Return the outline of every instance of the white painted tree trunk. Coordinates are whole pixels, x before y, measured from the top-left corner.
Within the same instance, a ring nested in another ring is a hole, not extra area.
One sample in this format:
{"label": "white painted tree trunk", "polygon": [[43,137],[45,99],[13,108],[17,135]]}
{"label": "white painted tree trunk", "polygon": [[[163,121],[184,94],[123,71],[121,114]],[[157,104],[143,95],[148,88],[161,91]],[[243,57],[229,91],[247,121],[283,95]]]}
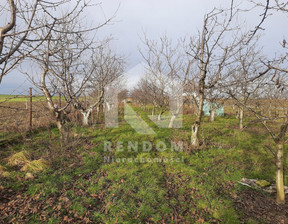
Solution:
{"label": "white painted tree trunk", "polygon": [[276,192],[277,190],[276,202],[279,204],[284,204],[285,202],[284,182],[283,173],[283,155],[284,151],[283,148],[284,148],[283,144],[277,144],[277,148],[276,163],[276,169],[277,167],[276,174]]}
{"label": "white painted tree trunk", "polygon": [[215,118],[215,116],[216,110],[213,108],[210,113],[210,122],[214,122]]}
{"label": "white painted tree trunk", "polygon": [[158,115],[158,116],[157,120],[160,121],[161,121],[161,117],[162,113],[161,111]]}
{"label": "white painted tree trunk", "polygon": [[198,122],[196,122],[192,125],[191,138],[191,145],[196,147],[200,145],[198,136],[199,132],[199,128],[200,126]]}
{"label": "white painted tree trunk", "polygon": [[81,112],[82,116],[82,124],[85,126],[89,126],[90,122],[90,118],[92,110],[90,109],[87,111],[83,111]]}
{"label": "white painted tree trunk", "polygon": [[110,103],[106,103],[107,111],[110,111],[111,110],[111,106]]}
{"label": "white painted tree trunk", "polygon": [[169,128],[173,128],[174,123],[176,119],[176,115],[174,114],[173,114],[170,120],[169,127]]}
{"label": "white painted tree trunk", "polygon": [[198,147],[200,146],[199,135],[199,131],[202,118],[202,114],[204,103],[204,83],[202,83],[202,86],[203,90],[199,93],[201,93],[199,97],[199,107],[197,113],[197,118],[195,122],[192,126],[191,131],[191,145],[194,147]]}
{"label": "white painted tree trunk", "polygon": [[239,111],[239,129],[242,130],[243,128],[243,122],[244,112],[243,108],[240,108]]}

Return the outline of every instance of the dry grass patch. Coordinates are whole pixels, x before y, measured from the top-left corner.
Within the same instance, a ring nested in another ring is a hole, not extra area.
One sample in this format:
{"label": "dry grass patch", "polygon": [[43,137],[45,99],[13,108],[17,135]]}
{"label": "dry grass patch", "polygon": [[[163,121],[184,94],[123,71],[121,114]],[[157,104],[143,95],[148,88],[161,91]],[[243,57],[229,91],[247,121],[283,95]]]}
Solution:
{"label": "dry grass patch", "polygon": [[10,175],[10,174],[7,170],[6,172],[6,168],[4,166],[0,165],[0,177],[9,177]]}
{"label": "dry grass patch", "polygon": [[48,168],[49,166],[47,162],[48,161],[46,161],[42,159],[38,159],[40,160],[35,160],[31,161],[24,165],[21,169],[21,171],[25,172],[28,171],[34,173],[36,173],[44,170]]}
{"label": "dry grass patch", "polygon": [[23,166],[30,162],[29,158],[29,154],[25,151],[21,151],[21,152],[16,153],[12,155],[7,158],[7,165],[12,166]]}

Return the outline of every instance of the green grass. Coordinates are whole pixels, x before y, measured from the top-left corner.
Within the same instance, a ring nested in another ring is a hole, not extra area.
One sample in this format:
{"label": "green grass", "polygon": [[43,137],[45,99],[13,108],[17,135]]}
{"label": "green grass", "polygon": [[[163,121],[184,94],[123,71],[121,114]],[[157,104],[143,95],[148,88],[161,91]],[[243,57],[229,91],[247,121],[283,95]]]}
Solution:
{"label": "green grass", "polygon": [[[2,185],[6,188],[11,188],[30,198],[38,197],[37,202],[45,203],[49,202],[47,206],[41,207],[47,216],[51,217],[47,223],[61,223],[66,216],[76,222],[86,217],[93,223],[175,223],[176,219],[186,223],[240,223],[240,216],[233,206],[232,196],[242,189],[237,182],[243,177],[264,179],[273,182],[275,169],[273,165],[273,157],[264,150],[264,144],[269,140],[269,136],[262,131],[257,132],[250,129],[241,132],[237,129],[237,121],[230,117],[217,117],[214,124],[207,122],[208,118],[204,118],[203,125],[203,137],[207,146],[202,150],[189,153],[171,151],[171,141],[189,141],[190,128],[194,117],[189,115],[184,115],[184,126],[179,129],[158,128],[148,117],[148,113],[138,108],[133,108],[151,126],[157,135],[143,135],[136,133],[127,122],[120,122],[119,128],[111,129],[106,129],[101,125],[88,128],[74,127],[73,131],[82,137],[75,140],[74,149],[64,154],[59,153],[60,145],[57,140],[59,136],[58,131],[54,128],[50,131],[43,131],[33,136],[33,141],[29,143],[18,143],[8,148],[8,152],[14,152],[24,149],[35,155],[35,159],[55,153],[51,168],[38,174],[34,180],[18,181],[19,177],[24,176],[21,172],[6,165],[1,161],[13,175],[10,179],[4,179]],[[104,141],[111,141],[114,149],[120,141],[127,150],[128,141],[136,142],[138,146],[138,152],[125,150],[121,151],[112,150],[112,152],[104,150]],[[137,159],[144,158],[148,159],[161,158],[180,158],[180,162],[131,162],[127,161],[119,162],[115,160],[125,158]],[[30,220],[42,222],[40,216],[25,210],[19,220]],[[152,142],[153,147],[151,151],[145,153],[140,149],[144,141]],[[156,147],[160,140],[166,143],[167,151],[157,151]],[[103,156],[115,159],[108,163],[104,161]],[[12,215],[3,220],[8,221],[12,219]]]}

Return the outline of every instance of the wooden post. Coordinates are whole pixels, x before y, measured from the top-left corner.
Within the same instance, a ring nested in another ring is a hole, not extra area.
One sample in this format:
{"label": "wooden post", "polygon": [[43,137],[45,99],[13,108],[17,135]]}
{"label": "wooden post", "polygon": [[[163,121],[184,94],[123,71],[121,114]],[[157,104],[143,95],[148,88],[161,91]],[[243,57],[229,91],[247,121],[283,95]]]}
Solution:
{"label": "wooden post", "polygon": [[29,129],[31,132],[32,128],[32,88],[30,88],[29,91],[30,102],[29,113]]}
{"label": "wooden post", "polygon": [[59,103],[59,108],[61,108],[61,92],[59,92],[59,102],[58,105]]}

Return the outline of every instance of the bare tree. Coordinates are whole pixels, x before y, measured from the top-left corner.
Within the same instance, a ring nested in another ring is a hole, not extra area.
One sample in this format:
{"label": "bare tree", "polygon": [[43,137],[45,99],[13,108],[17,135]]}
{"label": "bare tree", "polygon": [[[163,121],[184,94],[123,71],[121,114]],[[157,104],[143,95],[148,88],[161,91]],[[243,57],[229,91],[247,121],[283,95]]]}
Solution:
{"label": "bare tree", "polygon": [[83,117],[82,122],[84,126],[90,125],[90,117],[93,109],[97,106],[97,111],[100,111],[99,107],[104,101],[104,97],[105,87],[112,83],[117,81],[119,92],[123,86],[121,86],[121,78],[123,78],[125,63],[123,57],[112,52],[112,50],[107,46],[103,45],[96,49],[93,54],[94,55],[91,60],[95,67],[92,72],[87,81],[85,89],[87,95],[90,95],[89,100],[86,105],[78,98],[74,98],[73,103],[74,108],[80,111]]}
{"label": "bare tree", "polygon": [[[236,104],[238,108],[239,129],[242,130],[244,126],[243,124],[244,114],[245,107],[241,106],[251,103],[248,101],[251,99],[257,99],[263,92],[263,88],[265,84],[266,79],[263,73],[259,74],[259,70],[262,66],[261,61],[265,60],[261,54],[261,50],[257,46],[257,42],[260,40],[257,37],[254,41],[247,45],[243,43],[238,46],[239,50],[234,57],[235,61],[231,67],[230,65],[230,75],[225,81],[226,92],[230,95],[233,95],[233,99],[237,98]],[[241,101],[241,104],[237,103]]]}
{"label": "bare tree", "polygon": [[[265,91],[262,92],[264,97],[264,102],[266,106],[269,105],[267,113],[260,113],[252,107],[243,101],[241,102],[236,97],[232,96],[241,106],[246,108],[249,111],[253,113],[270,135],[276,147],[267,146],[270,152],[274,155],[276,163],[276,189],[277,193],[276,198],[276,202],[283,205],[285,202],[284,184],[283,175],[283,159],[284,147],[287,142],[286,138],[288,122],[287,108],[282,108],[282,113],[279,112],[279,108],[286,106],[287,98],[287,45],[285,37],[282,42],[282,47],[286,49],[286,53],[271,60],[262,60],[262,62],[266,67],[261,72],[257,72],[259,76],[266,75],[272,78],[265,85]],[[287,1],[277,0],[265,0],[267,1],[250,0],[254,5],[263,9],[263,13],[260,15],[261,19],[258,25],[251,32],[250,37],[246,43],[249,43],[258,32],[265,29],[261,26],[264,24],[268,17],[278,12],[287,13],[288,11],[288,5]],[[279,131],[275,131],[275,122],[277,126],[281,126]],[[270,112],[274,108],[275,113]]]}
{"label": "bare tree", "polygon": [[287,13],[288,11],[288,5],[287,1],[283,0],[268,0],[264,1],[254,0],[248,0],[251,2],[257,7],[261,7],[263,10],[263,12],[259,15],[261,18],[259,22],[251,32],[250,37],[247,42],[247,43],[250,42],[259,30],[263,30],[265,29],[261,26],[264,24],[268,17],[272,15],[271,12],[279,12]]}
{"label": "bare tree", "polygon": [[[61,41],[57,42],[56,43],[50,40],[47,40],[47,44],[45,49],[42,48],[43,52],[34,57],[41,68],[42,72],[40,82],[38,86],[42,91],[47,101],[48,107],[53,117],[56,121],[57,126],[60,132],[62,141],[66,145],[69,141],[70,128],[68,116],[70,112],[71,108],[70,106],[73,101],[74,100],[79,97],[88,79],[94,68],[90,65],[91,69],[90,74],[86,74],[81,80],[80,72],[82,71],[83,67],[81,66],[89,66],[86,62],[81,65],[78,60],[75,64],[75,58],[81,57],[81,50],[80,52],[75,49],[74,49],[73,53],[67,55],[64,48],[59,46],[63,46]],[[61,108],[54,102],[53,95],[60,92],[61,90],[61,95],[65,97],[65,103]],[[67,42],[67,47],[72,47]],[[66,40],[62,36],[62,40]]]}
{"label": "bare tree", "polygon": [[[249,105],[239,101],[238,99],[232,96],[238,103],[256,116],[256,117],[261,123],[265,129],[269,134],[275,145],[265,145],[273,155],[275,159],[276,171],[276,189],[277,193],[276,198],[276,202],[280,204],[285,204],[284,181],[284,177],[283,173],[284,165],[284,149],[287,142],[286,136],[287,132],[288,124],[287,101],[287,95],[288,97],[287,89],[283,89],[279,88],[271,81],[267,83],[266,88],[265,94],[262,99],[266,102],[263,103],[272,105],[279,113],[260,113],[253,108]],[[276,70],[280,79],[281,83],[287,83],[287,77],[284,72],[282,74]],[[280,128],[277,132],[275,126],[279,127],[280,123]],[[282,106],[281,113],[280,110]],[[269,121],[269,123],[266,122]]]}
{"label": "bare tree", "polygon": [[147,105],[153,105],[152,111],[152,115],[154,115],[156,103],[153,99],[154,98],[153,91],[151,91],[151,87],[148,85],[150,84],[146,78],[144,76],[137,84],[137,85],[131,92],[131,96],[134,102],[145,108],[143,109],[145,109]]}
{"label": "bare tree", "polygon": [[200,144],[199,139],[199,133],[202,117],[202,113],[204,102],[206,89],[214,88],[217,83],[221,78],[223,72],[229,63],[229,60],[234,53],[235,55],[235,46],[239,43],[239,39],[235,37],[233,40],[225,39],[225,33],[229,32],[232,35],[231,21],[235,14],[231,9],[229,14],[223,10],[214,9],[209,13],[204,16],[202,31],[195,38],[191,38],[190,47],[188,54],[196,60],[199,73],[193,79],[198,81],[197,90],[198,90],[197,94],[198,108],[196,118],[196,120],[192,126],[191,137],[191,145],[197,148]]}
{"label": "bare tree", "polygon": [[[248,0],[251,2],[257,7],[259,7],[263,9],[263,13],[260,15],[261,19],[258,25],[251,32],[249,40],[247,42],[251,41],[254,36],[255,36],[257,32],[259,32],[264,29],[262,26],[265,22],[269,16],[272,16],[277,13],[288,13],[288,5],[287,1],[283,0],[266,0],[265,2],[256,0]],[[284,37],[282,43],[282,47],[286,50],[285,54],[276,58],[269,60],[263,61],[263,64],[265,64],[267,68],[263,73],[266,73],[271,70],[279,70],[277,71],[288,73],[288,66],[287,68],[288,56],[287,51],[288,49],[287,42],[285,38]]]}
{"label": "bare tree", "polygon": [[[67,116],[70,112],[72,103],[77,101],[88,81],[92,75],[96,67],[92,60],[93,51],[92,50],[94,47],[93,32],[103,25],[103,23],[96,27],[87,27],[82,24],[84,20],[81,16],[84,9],[89,6],[86,3],[71,14],[69,11],[62,16],[63,20],[57,24],[53,24],[53,26],[35,31],[35,35],[40,39],[44,39],[45,45],[41,45],[34,51],[29,54],[29,58],[32,58],[42,72],[38,84],[34,77],[30,76],[35,85],[41,89],[47,101],[48,107],[52,116],[56,121],[57,126],[60,132],[62,141],[66,145],[69,140],[70,126],[68,116]],[[60,92],[65,98],[66,103],[59,107],[54,102],[53,95]],[[47,17],[40,20],[38,20],[39,24],[46,24]]]}
{"label": "bare tree", "polygon": [[[178,40],[175,46],[168,37],[164,35],[165,36],[160,37],[159,41],[155,40],[150,40],[145,36],[144,42],[146,49],[141,51],[143,57],[148,65],[147,72],[150,75],[146,78],[148,83],[150,81],[150,88],[154,95],[154,103],[159,109],[158,120],[161,120],[161,116],[167,109],[169,102],[168,96],[176,99],[175,100],[175,110],[170,110],[171,116],[169,127],[171,128],[182,107],[182,104],[176,102],[183,96],[178,96],[180,94],[182,94],[183,88],[190,72],[191,62],[188,58],[185,52],[185,40]],[[178,97],[177,100],[175,97],[177,94]]]}
{"label": "bare tree", "polygon": [[[19,64],[26,56],[30,54],[43,44],[44,41],[48,39],[49,33],[56,30],[62,24],[75,19],[80,16],[81,12],[90,4],[87,2],[83,2],[79,0],[75,1],[70,0],[44,1],[34,0],[30,1],[12,0],[7,0],[6,5],[0,6],[0,16],[1,20],[0,35],[0,83],[5,75]],[[63,8],[71,8],[68,10],[65,9],[66,13],[62,14],[58,12]],[[39,33],[46,34],[40,36]],[[8,21],[4,18],[9,18],[9,21]],[[7,22],[9,24],[1,24]],[[60,10],[55,12],[55,9]],[[74,15],[73,19],[71,15]],[[68,32],[74,32],[73,30]],[[105,22],[111,21],[109,20]]]}
{"label": "bare tree", "polygon": [[152,116],[154,116],[157,108],[158,115],[156,120],[160,121],[162,116],[162,115],[167,109],[169,104],[169,100],[166,88],[167,83],[162,74],[158,76],[153,75],[148,73],[143,77],[141,79],[131,93],[136,102],[145,107],[145,106],[149,104],[153,106],[152,109]]}
{"label": "bare tree", "polygon": [[125,98],[126,100],[129,95],[129,93],[128,89],[125,88],[119,92],[118,97],[118,102],[121,102],[125,100]]}

